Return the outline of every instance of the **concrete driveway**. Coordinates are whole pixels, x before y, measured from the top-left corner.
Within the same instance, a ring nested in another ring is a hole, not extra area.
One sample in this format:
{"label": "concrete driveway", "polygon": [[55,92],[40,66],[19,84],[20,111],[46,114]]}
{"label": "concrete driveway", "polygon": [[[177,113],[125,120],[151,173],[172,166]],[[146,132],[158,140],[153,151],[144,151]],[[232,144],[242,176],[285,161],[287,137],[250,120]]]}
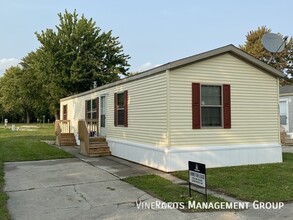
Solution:
{"label": "concrete driveway", "polygon": [[[121,180],[121,178],[149,173],[154,173],[162,176],[166,178],[170,175],[127,161],[113,157],[108,157],[88,158],[78,154],[78,149],[70,148],[69,152],[79,157],[70,159],[5,163],[5,186],[4,191],[9,195],[8,208],[13,220],[79,220],[114,219],[165,219],[170,220],[174,219],[178,220],[183,219],[216,219],[220,220],[251,219],[255,220],[264,219],[289,219],[293,214],[293,203],[287,203],[282,209],[276,210],[261,210],[249,208],[248,210],[238,211],[224,211],[189,213],[184,213],[177,210],[165,209],[137,209],[135,201],[155,202],[159,200],[132,186]],[[170,181],[177,182],[176,178]]]}
{"label": "concrete driveway", "polygon": [[177,210],[158,210],[154,211],[145,209],[138,210],[135,205],[136,200],[157,201],[153,197],[121,180],[105,171],[96,168],[75,158],[76,159],[67,159],[44,161],[22,162],[5,163],[5,190],[9,197],[8,206],[12,219],[17,220],[52,220],[83,219],[85,220],[98,219],[171,219],[174,217],[178,219],[191,219],[183,213]]}

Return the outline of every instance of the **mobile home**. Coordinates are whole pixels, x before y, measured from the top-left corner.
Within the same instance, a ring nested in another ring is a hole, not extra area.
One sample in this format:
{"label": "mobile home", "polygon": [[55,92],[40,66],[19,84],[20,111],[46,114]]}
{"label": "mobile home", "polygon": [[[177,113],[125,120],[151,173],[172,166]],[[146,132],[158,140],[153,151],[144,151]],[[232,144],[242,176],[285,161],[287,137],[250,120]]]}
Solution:
{"label": "mobile home", "polygon": [[[79,121],[84,121],[88,127],[88,132],[93,136],[104,137],[113,155],[164,171],[187,170],[188,160],[203,163],[210,167],[215,167],[282,162],[282,153],[279,130],[280,126],[278,104],[279,106],[279,79],[283,74],[274,68],[256,59],[232,45],[228,45],[217,49],[171,62],[161,66],[85,92],[61,99],[60,103],[61,115],[60,119],[70,121],[70,132],[74,133],[78,142],[83,138],[79,129]],[[81,148],[85,148],[82,141]]]}

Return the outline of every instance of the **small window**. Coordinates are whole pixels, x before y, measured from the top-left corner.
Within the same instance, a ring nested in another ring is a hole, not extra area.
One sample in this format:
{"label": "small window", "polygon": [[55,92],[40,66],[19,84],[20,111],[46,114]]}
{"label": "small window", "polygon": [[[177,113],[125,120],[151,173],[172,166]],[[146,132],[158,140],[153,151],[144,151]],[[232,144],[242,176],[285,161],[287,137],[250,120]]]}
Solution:
{"label": "small window", "polygon": [[221,127],[222,125],[222,87],[220,86],[208,85],[202,85],[201,88],[201,117],[202,127]]}
{"label": "small window", "polygon": [[128,92],[127,90],[122,93],[115,93],[114,96],[114,126],[121,126],[128,127]]}
{"label": "small window", "polygon": [[124,109],[125,111],[124,106],[124,93],[121,93],[117,94],[117,125],[124,125]]}
{"label": "small window", "polygon": [[67,105],[63,105],[63,120],[67,120]]}

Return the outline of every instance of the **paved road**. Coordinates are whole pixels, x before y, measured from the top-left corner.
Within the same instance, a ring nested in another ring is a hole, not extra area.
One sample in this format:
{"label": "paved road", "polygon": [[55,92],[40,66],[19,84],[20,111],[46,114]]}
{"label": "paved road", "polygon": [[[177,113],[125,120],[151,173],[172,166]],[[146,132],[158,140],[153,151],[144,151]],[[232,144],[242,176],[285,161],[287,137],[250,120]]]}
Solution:
{"label": "paved road", "polygon": [[[121,178],[128,176],[139,175],[151,172],[152,169],[117,158],[113,157],[87,158],[79,154],[79,158],[42,161],[18,162],[13,162],[5,163],[5,190],[9,196],[8,207],[13,220],[67,220],[126,219],[166,219],[170,220],[175,219],[232,219],[250,219],[254,220],[261,219],[290,219],[293,215],[293,203],[287,204],[280,210],[259,210],[251,208],[247,210],[234,212],[232,211],[224,211],[193,213],[186,213],[176,210],[160,210],[138,209],[135,204],[136,201],[155,202],[159,200],[136,188],[122,181]],[[76,156],[76,148],[74,153]]]}

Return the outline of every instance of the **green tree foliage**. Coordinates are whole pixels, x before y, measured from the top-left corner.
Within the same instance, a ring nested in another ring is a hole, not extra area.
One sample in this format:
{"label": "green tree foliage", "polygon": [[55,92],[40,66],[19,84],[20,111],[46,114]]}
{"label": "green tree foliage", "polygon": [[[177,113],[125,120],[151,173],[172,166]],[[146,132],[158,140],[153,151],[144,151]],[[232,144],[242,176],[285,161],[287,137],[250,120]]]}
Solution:
{"label": "green tree foliage", "polygon": [[[261,40],[264,34],[272,32],[271,31],[271,29],[270,29],[265,26],[261,26],[256,30],[249,31],[247,35],[246,36],[246,41],[243,45],[239,45],[239,48],[244,51],[250,54],[260,60],[266,63],[271,59],[272,53],[266,50],[263,46]],[[280,83],[285,84],[291,81],[291,77],[293,73],[292,59],[293,45],[293,40],[291,37],[286,43],[285,50],[279,53],[274,54],[274,58],[273,62],[270,62],[270,65],[280,70],[284,73],[284,79]],[[279,34],[283,39],[284,35]]]}
{"label": "green tree foliage", "polygon": [[[21,64],[23,68],[23,73],[25,78],[24,82],[26,82],[26,86],[28,89],[29,87],[31,104],[33,108],[34,116],[40,119],[43,115],[47,115],[50,111],[50,101],[52,100],[48,95],[46,87],[47,87],[47,82],[44,77],[43,73],[47,73],[41,67],[45,62],[45,60],[41,60],[41,58],[45,58],[39,54],[42,52],[38,49],[36,52],[32,52],[27,55],[27,56],[23,58]],[[48,59],[47,61],[46,60],[48,66]]]}
{"label": "green tree foliage", "polygon": [[65,15],[59,14],[60,25],[56,26],[56,31],[49,29],[40,33],[36,33],[37,37],[41,44],[38,53],[40,65],[38,66],[38,70],[43,76],[46,82],[46,90],[49,94],[48,95],[51,99],[51,103],[56,110],[59,106],[59,99],[64,97],[91,89],[94,81],[97,81],[97,86],[116,81],[120,79],[120,75],[127,75],[128,65],[127,61],[130,57],[124,54],[121,46],[118,37],[113,37],[111,31],[102,33],[100,28],[96,27],[96,23],[91,19],[87,19],[82,15],[80,19],[76,11],[72,13],[65,11]]}
{"label": "green tree foliage", "polygon": [[32,105],[33,100],[32,98],[34,94],[29,88],[28,81],[30,81],[26,77],[22,68],[20,67],[12,67],[5,71],[4,77],[1,77],[0,84],[0,91],[1,97],[0,101],[3,108],[5,112],[12,112],[23,113],[25,114],[27,123],[29,123],[30,117],[30,113],[32,109],[33,103]]}
{"label": "green tree foliage", "polygon": [[123,53],[123,48],[117,37],[112,36],[112,32],[102,32],[101,30],[92,19],[87,19],[83,16],[79,16],[75,10],[72,14],[66,11],[64,14],[58,14],[60,23],[57,25],[55,30],[48,29],[35,34],[41,45],[37,50],[30,53],[22,59],[21,67],[13,67],[6,70],[4,76],[0,78],[0,110],[3,115],[8,114],[16,118],[22,115],[28,123],[31,115],[41,119],[43,115],[54,114],[56,118],[59,107],[59,99],[91,89],[95,80],[98,87],[99,86],[119,80],[122,75],[127,76],[129,56]]}

